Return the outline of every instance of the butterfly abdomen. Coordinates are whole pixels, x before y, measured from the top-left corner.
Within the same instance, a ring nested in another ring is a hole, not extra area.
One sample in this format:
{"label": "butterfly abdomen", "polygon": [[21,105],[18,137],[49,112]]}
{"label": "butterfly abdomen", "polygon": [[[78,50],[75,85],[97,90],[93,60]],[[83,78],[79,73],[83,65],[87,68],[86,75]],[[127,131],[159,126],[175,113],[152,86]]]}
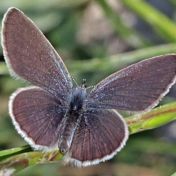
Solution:
{"label": "butterfly abdomen", "polygon": [[73,137],[74,134],[76,129],[80,122],[80,115],[79,113],[75,114],[72,114],[68,113],[65,118],[66,118],[63,130],[61,136],[61,137],[58,142],[58,147],[61,153],[65,154],[69,149],[71,145]]}
{"label": "butterfly abdomen", "polygon": [[72,143],[72,139],[75,131],[80,122],[81,115],[83,111],[83,106],[84,100],[86,96],[86,90],[82,88],[75,88],[77,89],[73,90],[72,96],[70,102],[69,109],[65,117],[66,118],[64,127],[62,133],[61,138],[60,138],[58,146],[61,153],[66,153],[70,147],[71,143]]}

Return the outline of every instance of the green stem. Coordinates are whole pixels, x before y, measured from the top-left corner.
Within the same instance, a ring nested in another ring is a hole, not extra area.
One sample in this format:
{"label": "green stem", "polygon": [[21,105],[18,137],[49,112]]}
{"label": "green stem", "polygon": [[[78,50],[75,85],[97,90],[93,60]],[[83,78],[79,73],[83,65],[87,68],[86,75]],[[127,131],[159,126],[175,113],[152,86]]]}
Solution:
{"label": "green stem", "polygon": [[[18,172],[24,169],[25,168],[33,166],[37,164],[49,163],[52,162],[61,160],[63,156],[57,151],[50,152],[46,153],[33,151],[31,150],[31,152],[25,152],[22,150],[21,149],[21,154],[18,154],[7,159],[2,161],[0,164],[0,171],[8,169],[14,169],[15,172]],[[30,150],[31,148],[28,145],[28,149]],[[7,152],[8,152],[8,150],[4,150]],[[16,148],[13,149],[16,150]],[[22,146],[21,148],[23,148]],[[3,152],[2,150],[1,152]]]}
{"label": "green stem", "polygon": [[82,80],[82,78],[86,78],[88,83],[88,85],[93,85],[99,81],[113,72],[114,72],[131,64],[142,60],[148,58],[155,56],[160,55],[171,53],[174,53],[176,50],[176,45],[175,43],[173,44],[168,44],[157,46],[150,47],[129,52],[119,54],[115,55],[105,58],[96,58],[89,60],[85,60],[79,61],[75,60],[72,62],[68,64],[68,67],[74,77],[78,80]]}
{"label": "green stem", "polygon": [[26,145],[26,146],[14,148],[1,151],[0,154],[0,161],[4,160],[5,159],[14,155],[18,155],[19,154],[29,152],[33,150],[29,147],[31,146]]}
{"label": "green stem", "polygon": [[176,24],[172,22],[169,18],[156,9],[154,8],[148,3],[143,0],[122,0],[124,1],[120,1],[123,3],[137,14],[153,27],[158,33],[162,37],[164,37],[167,41],[174,42],[176,41]]}
{"label": "green stem", "polygon": [[176,120],[176,102],[172,103],[170,103],[154,109],[152,111],[141,114],[139,114],[132,116],[128,118],[126,118],[126,121],[128,124],[130,132],[130,134],[138,133],[142,131],[156,128],[164,125],[172,121]]}

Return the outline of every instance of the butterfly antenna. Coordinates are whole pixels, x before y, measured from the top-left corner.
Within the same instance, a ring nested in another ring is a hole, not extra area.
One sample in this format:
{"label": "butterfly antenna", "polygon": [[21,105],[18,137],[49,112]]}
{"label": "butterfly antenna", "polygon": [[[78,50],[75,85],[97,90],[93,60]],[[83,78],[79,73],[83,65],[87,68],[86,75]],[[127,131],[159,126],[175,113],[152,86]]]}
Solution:
{"label": "butterfly antenna", "polygon": [[92,89],[96,86],[93,85],[91,86],[90,86],[86,88],[87,90]]}
{"label": "butterfly antenna", "polygon": [[78,87],[78,83],[76,81],[73,77],[72,75],[71,77],[76,86]]}
{"label": "butterfly antenna", "polygon": [[86,79],[83,79],[82,82],[82,88],[86,88],[87,87],[86,84]]}

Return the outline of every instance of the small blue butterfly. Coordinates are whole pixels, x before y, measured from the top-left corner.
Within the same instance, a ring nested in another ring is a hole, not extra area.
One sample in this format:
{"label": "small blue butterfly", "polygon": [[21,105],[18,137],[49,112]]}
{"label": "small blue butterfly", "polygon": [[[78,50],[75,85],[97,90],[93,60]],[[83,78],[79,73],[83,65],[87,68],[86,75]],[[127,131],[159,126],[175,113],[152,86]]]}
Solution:
{"label": "small blue butterfly", "polygon": [[21,11],[15,8],[10,8],[5,15],[3,20],[2,35],[2,43],[5,60],[10,71],[13,76],[24,79],[34,85],[30,87],[18,89],[10,98],[9,105],[10,116],[17,131],[34,149],[46,151],[58,149],[65,155],[65,161],[78,166],[86,166],[96,164],[112,158],[115,154],[123,148],[128,138],[129,134],[128,128],[126,123],[120,114],[113,109],[131,111],[143,111],[148,110],[156,106],[163,96],[167,94],[171,86],[175,83],[176,71],[176,55],[166,55],[153,58],[134,64],[111,75],[100,82],[89,92],[84,84],[80,86],[74,86],[70,75],[62,60],[46,38],[30,19],[25,16]]}

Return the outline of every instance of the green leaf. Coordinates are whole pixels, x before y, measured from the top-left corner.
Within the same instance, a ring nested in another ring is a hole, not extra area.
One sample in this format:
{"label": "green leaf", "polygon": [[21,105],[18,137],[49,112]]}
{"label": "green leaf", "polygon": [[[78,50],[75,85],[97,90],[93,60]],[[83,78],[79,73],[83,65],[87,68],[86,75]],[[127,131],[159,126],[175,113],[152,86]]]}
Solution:
{"label": "green leaf", "polygon": [[135,115],[128,118],[127,117],[127,121],[130,131],[131,134],[140,132],[140,131],[152,129],[159,127],[175,120],[176,120],[176,102],[172,103],[170,103],[154,109],[149,112],[144,113]]}

